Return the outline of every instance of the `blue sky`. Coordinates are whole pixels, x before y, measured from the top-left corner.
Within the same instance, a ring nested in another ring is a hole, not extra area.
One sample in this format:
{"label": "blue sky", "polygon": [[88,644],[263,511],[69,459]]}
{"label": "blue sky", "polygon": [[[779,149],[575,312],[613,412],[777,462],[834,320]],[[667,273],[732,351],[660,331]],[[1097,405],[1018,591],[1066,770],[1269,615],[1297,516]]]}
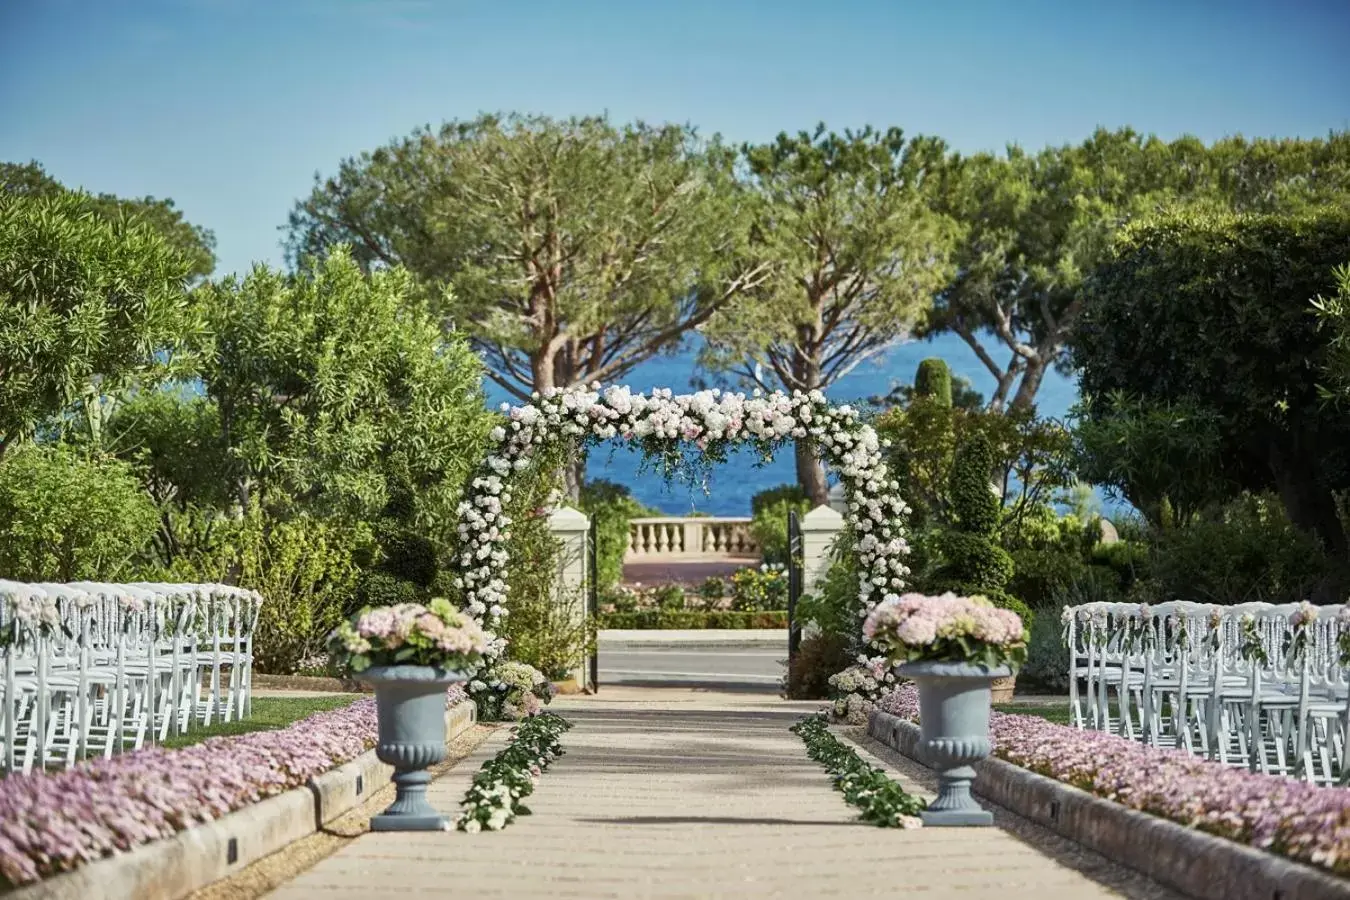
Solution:
{"label": "blue sky", "polygon": [[[899,125],[910,133],[937,134],[962,151],[1000,149],[1011,141],[1032,148],[1084,139],[1097,125],[1133,127],[1164,136],[1315,136],[1350,127],[1350,0],[1252,3],[1241,0],[948,2],[683,0],[610,2],[509,0],[0,0],[0,161],[38,159],[64,184],[123,195],[172,197],[191,220],[216,231],[219,275],[282,260],[278,227],[318,173],[331,174],[342,158],[379,146],[422,125],[509,109],[560,116],[608,112],[615,120],[686,121],[735,141],[758,141],[824,121],[834,128]],[[765,470],[736,469],[710,496],[666,489],[638,473],[638,454],[593,455],[589,472],[631,484],[644,503],[742,515],[753,491],[793,478],[787,456]],[[907,345],[857,371],[831,393],[845,400],[884,392],[892,381],[909,379],[919,358],[940,354],[987,395],[993,379],[958,338],[943,336],[930,345]],[[640,366],[631,383],[686,388],[695,367],[689,354]],[[1062,416],[1077,396],[1073,381],[1052,374],[1039,395],[1041,411]]]}
{"label": "blue sky", "polygon": [[417,126],[494,109],[565,115],[608,111],[613,118],[688,121],[736,140],[761,140],[823,120],[835,127],[899,124],[908,131],[938,134],[961,150],[996,149],[1011,141],[1032,147],[1084,138],[1096,125],[1129,125],[1157,134],[1315,136],[1350,125],[1350,2],[1000,2],[701,2],[463,2],[416,0],[5,0],[0,3],[0,160],[39,159],[62,182],[117,194],[171,196],[192,220],[216,231],[221,273],[246,268],[253,260],[280,262],[278,227],[317,172],[331,173],[342,157],[375,147]]}

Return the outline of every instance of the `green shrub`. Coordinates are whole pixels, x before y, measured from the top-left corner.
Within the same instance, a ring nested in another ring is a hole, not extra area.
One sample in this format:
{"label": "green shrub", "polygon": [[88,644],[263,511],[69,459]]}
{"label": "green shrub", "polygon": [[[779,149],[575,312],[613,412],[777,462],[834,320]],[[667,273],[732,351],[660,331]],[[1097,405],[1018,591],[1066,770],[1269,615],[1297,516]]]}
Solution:
{"label": "green shrub", "polygon": [[1069,553],[1056,549],[1047,550],[1024,548],[1011,552],[1014,574],[1008,584],[1011,593],[1023,598],[1032,609],[1047,609],[1053,607],[1057,599],[1070,584],[1082,577],[1087,565],[1077,553]]}
{"label": "green shrub", "polygon": [[1068,672],[1070,663],[1069,652],[1064,642],[1058,613],[1057,609],[1054,616],[1047,614],[1035,618],[1031,624],[1027,659],[1017,676],[1024,689],[1030,687],[1052,693],[1066,693],[1069,686]]}
{"label": "green shrub", "polygon": [[997,605],[1017,612],[1029,628],[1033,617],[1028,606],[1004,590],[1015,572],[1012,557],[997,542],[1001,503],[991,490],[989,480],[995,461],[993,449],[987,437],[977,433],[957,449],[949,487],[955,526],[942,531],[934,539],[933,548],[940,561],[935,571],[925,579],[925,587],[932,592],[952,591],[964,595],[983,595]]}
{"label": "green shrub", "polygon": [[684,610],[686,605],[686,596],[684,588],[678,584],[665,584],[657,587],[652,591],[652,596],[657,608],[663,611],[675,611]]}
{"label": "green shrub", "polygon": [[787,625],[787,610],[744,611],[658,610],[627,612],[617,612],[601,615],[600,627],[607,629],[669,629],[692,630],[715,629],[785,629]]}
{"label": "green shrub", "polygon": [[942,358],[929,358],[921,361],[916,372],[914,384],[914,391],[916,395],[930,398],[941,406],[952,407],[952,378],[950,368]]}
{"label": "green shrub", "polygon": [[419,602],[425,599],[425,592],[412,582],[383,571],[369,570],[362,573],[355,592],[355,600],[344,613],[344,617],[348,617],[363,607],[377,607]]}
{"label": "green shrub", "polygon": [[510,613],[503,622],[501,633],[509,641],[511,658],[534,666],[551,678],[561,677],[580,660],[592,639],[591,623],[585,620],[582,596],[568,592],[558,595],[558,576],[562,559],[562,546],[550,532],[548,516],[541,513],[559,482],[559,459],[542,458],[514,488],[510,512],[513,522],[509,553],[511,560],[508,606]]}
{"label": "green shrub", "polygon": [[784,683],[784,694],[788,699],[801,700],[827,699],[832,691],[828,681],[831,676],[845,669],[854,661],[849,638],[842,634],[820,633],[802,639],[797,655],[785,676]]}
{"label": "green shrub", "polygon": [[788,597],[788,577],[784,569],[766,564],[759,568],[743,568],[734,573],[731,578],[732,588],[732,608],[737,611],[752,611],[786,609]]}
{"label": "green shrub", "polygon": [[1090,558],[1093,565],[1110,570],[1115,576],[1122,590],[1128,591],[1146,571],[1148,562],[1148,545],[1140,541],[1131,541],[1124,540],[1111,544],[1099,544],[1093,547]]}
{"label": "green shrub", "polygon": [[794,510],[800,515],[804,515],[812,507],[799,485],[784,485],[761,492],[752,498],[752,513],[751,532],[760,549],[763,562],[772,565],[788,565],[788,527],[789,513]]}
{"label": "green shrub", "polygon": [[435,582],[439,567],[437,546],[429,539],[409,528],[395,527],[389,529],[379,537],[383,558],[379,566],[384,572],[424,589],[430,589]]}
{"label": "green shrub", "polygon": [[812,623],[824,633],[838,637],[852,647],[860,646],[862,618],[858,615],[863,605],[859,595],[859,583],[854,540],[850,531],[844,530],[836,540],[831,552],[831,562],[824,575],[816,584],[812,593],[803,596],[797,606],[796,615],[803,624]]}
{"label": "green shrub", "polygon": [[1343,568],[1325,554],[1316,539],[1291,525],[1280,503],[1272,497],[1245,495],[1209,517],[1200,518],[1182,527],[1156,530],[1147,557],[1147,579],[1134,588],[1154,601],[1185,600],[1226,605],[1252,601],[1287,603],[1308,599],[1322,583],[1342,576]]}
{"label": "green shrub", "polygon": [[797,483],[779,485],[759,492],[751,497],[751,510],[752,516],[773,505],[783,502],[794,504],[805,504],[809,502],[804,489]]}
{"label": "green shrub", "polygon": [[716,602],[727,596],[730,591],[728,580],[720,576],[712,576],[705,580],[698,588],[698,596],[706,603]]}
{"label": "green shrub", "polygon": [[596,565],[598,588],[605,590],[618,585],[622,579],[623,560],[629,545],[629,523],[631,519],[660,514],[644,506],[632,497],[627,487],[611,482],[597,479],[588,481],[583,485],[578,503],[580,510],[590,516],[595,525],[597,546]]}
{"label": "green shrub", "polygon": [[160,517],[129,464],[111,458],[88,456],[69,447],[31,445],[12,448],[0,462],[0,572],[9,579],[35,581],[117,580],[149,546]]}
{"label": "green shrub", "polygon": [[348,526],[305,516],[282,522],[270,521],[257,512],[232,524],[230,533],[211,558],[200,557],[190,562],[195,580],[229,582],[258,591],[264,597],[254,638],[255,663],[260,673],[291,674],[311,666],[313,660],[325,654],[327,637],[352,607],[361,573],[355,561],[358,556],[370,553],[374,539],[365,526]]}

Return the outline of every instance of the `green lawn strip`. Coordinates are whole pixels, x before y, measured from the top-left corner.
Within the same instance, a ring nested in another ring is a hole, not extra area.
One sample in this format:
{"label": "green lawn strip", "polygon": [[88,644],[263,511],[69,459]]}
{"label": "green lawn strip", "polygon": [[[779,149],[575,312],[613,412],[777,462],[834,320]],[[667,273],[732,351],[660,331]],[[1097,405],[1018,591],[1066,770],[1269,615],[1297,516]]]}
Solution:
{"label": "green lawn strip", "polygon": [[1015,702],[1004,704],[998,704],[991,707],[997,712],[1009,714],[1035,716],[1057,724],[1068,725],[1071,721],[1071,713],[1067,705],[1061,706],[1050,706],[1027,703],[1019,703]]}
{"label": "green lawn strip", "polygon": [[842,792],[846,801],[859,809],[861,820],[879,827],[917,828],[921,823],[917,816],[928,806],[924,800],[907,792],[881,769],[867,764],[853,749],[837,739],[830,731],[823,715],[806,716],[789,729],[802,738],[810,758],[822,764],[829,773],[836,788]]}
{"label": "green lawn strip", "polygon": [[298,697],[255,697],[252,702],[252,713],[247,719],[238,719],[228,722],[215,721],[208,727],[196,727],[187,734],[171,737],[162,742],[162,746],[172,749],[186,747],[216,736],[237,735],[254,732],[276,730],[290,725],[315,713],[333,710],[350,704],[363,696],[358,694],[344,694],[333,696]]}

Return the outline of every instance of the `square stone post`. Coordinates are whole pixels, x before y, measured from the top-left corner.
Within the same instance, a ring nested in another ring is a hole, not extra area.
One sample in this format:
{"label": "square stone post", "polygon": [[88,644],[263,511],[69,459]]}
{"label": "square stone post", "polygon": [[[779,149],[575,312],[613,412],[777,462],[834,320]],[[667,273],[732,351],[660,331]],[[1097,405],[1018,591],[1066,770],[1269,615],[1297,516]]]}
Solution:
{"label": "square stone post", "polygon": [[844,517],[829,505],[820,505],[808,512],[801,520],[803,571],[802,589],[804,594],[811,594],[816,586],[825,575],[831,562],[830,550],[836,536],[844,527]]}
{"label": "square stone post", "polygon": [[[589,561],[589,517],[574,508],[564,506],[555,509],[550,515],[549,528],[553,536],[561,545],[558,576],[555,588],[559,604],[567,594],[583,594],[588,589]],[[569,678],[575,681],[578,687],[584,689],[586,685],[588,659],[584,656],[576,661]],[[588,613],[584,599],[576,611],[576,616],[583,617]]]}

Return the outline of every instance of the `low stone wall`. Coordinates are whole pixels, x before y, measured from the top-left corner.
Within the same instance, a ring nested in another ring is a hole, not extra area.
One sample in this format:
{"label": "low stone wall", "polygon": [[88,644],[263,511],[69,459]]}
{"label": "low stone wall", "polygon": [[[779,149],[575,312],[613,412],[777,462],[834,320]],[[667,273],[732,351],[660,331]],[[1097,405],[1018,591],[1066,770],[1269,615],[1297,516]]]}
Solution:
{"label": "low stone wall", "polygon": [[[365,801],[370,794],[388,784],[394,769],[378,761],[373,749],[351,761],[313,779],[307,785],[255,803],[212,822],[186,829],[172,836],[17,889],[2,896],[10,900],[178,900],[308,836]],[[474,724],[476,706],[467,700],[447,710],[447,741],[452,740]]]}
{"label": "low stone wall", "polygon": [[[1317,869],[1119,805],[998,759],[989,758],[976,766],[975,793],[1002,807],[1198,900],[1350,900],[1350,882]],[[916,725],[884,712],[872,712],[867,729],[870,736],[915,760],[920,731]]]}

